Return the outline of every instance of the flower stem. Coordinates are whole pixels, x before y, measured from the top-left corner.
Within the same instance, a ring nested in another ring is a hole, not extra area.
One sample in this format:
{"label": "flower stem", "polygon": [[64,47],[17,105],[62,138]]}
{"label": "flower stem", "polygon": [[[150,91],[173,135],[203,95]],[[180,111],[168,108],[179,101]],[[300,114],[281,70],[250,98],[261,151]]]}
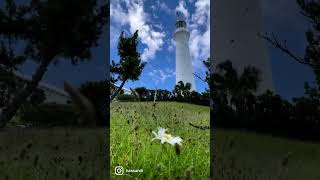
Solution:
{"label": "flower stem", "polygon": [[171,172],[171,165],[170,167],[171,163],[170,165],[171,159],[171,152],[169,148],[167,148],[169,153],[169,179],[171,179],[171,174],[170,176]]}

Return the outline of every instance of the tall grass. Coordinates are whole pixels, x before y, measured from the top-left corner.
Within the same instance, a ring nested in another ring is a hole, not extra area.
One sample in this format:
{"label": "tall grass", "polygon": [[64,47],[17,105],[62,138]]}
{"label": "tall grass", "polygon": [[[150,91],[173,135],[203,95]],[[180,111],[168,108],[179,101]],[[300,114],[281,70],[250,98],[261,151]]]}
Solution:
{"label": "tall grass", "polygon": [[106,144],[106,129],[102,128],[94,128],[90,129],[86,128],[51,128],[35,129],[9,128],[0,130],[0,180],[56,180],[72,179],[87,180],[102,180],[106,178],[107,171],[106,168],[107,163]]}
{"label": "tall grass", "polygon": [[214,161],[214,178],[220,180],[301,180],[305,179],[312,180],[320,180],[320,174],[319,168],[320,162],[320,143],[305,142],[287,139],[238,130],[215,129],[214,147],[214,152],[215,156]]}

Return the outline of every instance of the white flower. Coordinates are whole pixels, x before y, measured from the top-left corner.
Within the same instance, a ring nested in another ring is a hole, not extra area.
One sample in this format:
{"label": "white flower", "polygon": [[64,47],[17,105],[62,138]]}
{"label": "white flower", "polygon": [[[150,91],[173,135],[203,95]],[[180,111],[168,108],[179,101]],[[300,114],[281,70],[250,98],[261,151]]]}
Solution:
{"label": "white flower", "polygon": [[152,141],[156,139],[159,139],[161,142],[162,143],[166,142],[172,145],[176,144],[183,145],[181,144],[182,140],[180,137],[175,137],[170,134],[165,133],[165,129],[163,128],[159,128],[158,132],[157,133],[153,131],[152,132],[155,136],[152,140]]}

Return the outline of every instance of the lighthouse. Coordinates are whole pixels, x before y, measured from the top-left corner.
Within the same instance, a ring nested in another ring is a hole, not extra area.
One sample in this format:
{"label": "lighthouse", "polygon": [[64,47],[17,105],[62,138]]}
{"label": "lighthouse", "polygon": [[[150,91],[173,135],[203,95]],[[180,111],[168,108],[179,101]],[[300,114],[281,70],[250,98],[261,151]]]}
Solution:
{"label": "lighthouse", "polygon": [[239,73],[243,72],[244,67],[251,65],[258,69],[261,73],[259,86],[256,94],[260,94],[264,92],[268,89],[274,91],[273,79],[272,78],[271,64],[269,60],[268,53],[264,40],[257,35],[263,32],[263,20],[260,0],[246,0],[242,1],[236,0],[214,0],[214,4],[213,23],[214,21],[213,32],[213,57],[216,65],[227,60],[231,61],[234,67]]}
{"label": "lighthouse", "polygon": [[174,39],[176,43],[176,85],[181,80],[184,84],[189,83],[191,84],[191,91],[196,90],[192,67],[192,63],[190,54],[189,45],[189,40],[190,34],[187,28],[186,18],[184,16],[180,11],[177,11],[177,16],[175,26]]}

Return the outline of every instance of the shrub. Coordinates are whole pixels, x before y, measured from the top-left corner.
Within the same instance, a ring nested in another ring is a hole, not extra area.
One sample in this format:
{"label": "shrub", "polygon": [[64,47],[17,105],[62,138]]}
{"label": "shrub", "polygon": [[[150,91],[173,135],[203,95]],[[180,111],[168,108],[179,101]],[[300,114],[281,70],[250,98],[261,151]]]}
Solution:
{"label": "shrub", "polygon": [[67,125],[76,125],[77,119],[77,114],[74,109],[71,105],[49,104],[43,104],[36,106],[32,107],[22,113],[21,119],[23,122],[30,123],[34,126],[46,126]]}
{"label": "shrub", "polygon": [[137,101],[137,99],[134,95],[128,94],[122,94],[117,96],[117,100],[122,101]]}

